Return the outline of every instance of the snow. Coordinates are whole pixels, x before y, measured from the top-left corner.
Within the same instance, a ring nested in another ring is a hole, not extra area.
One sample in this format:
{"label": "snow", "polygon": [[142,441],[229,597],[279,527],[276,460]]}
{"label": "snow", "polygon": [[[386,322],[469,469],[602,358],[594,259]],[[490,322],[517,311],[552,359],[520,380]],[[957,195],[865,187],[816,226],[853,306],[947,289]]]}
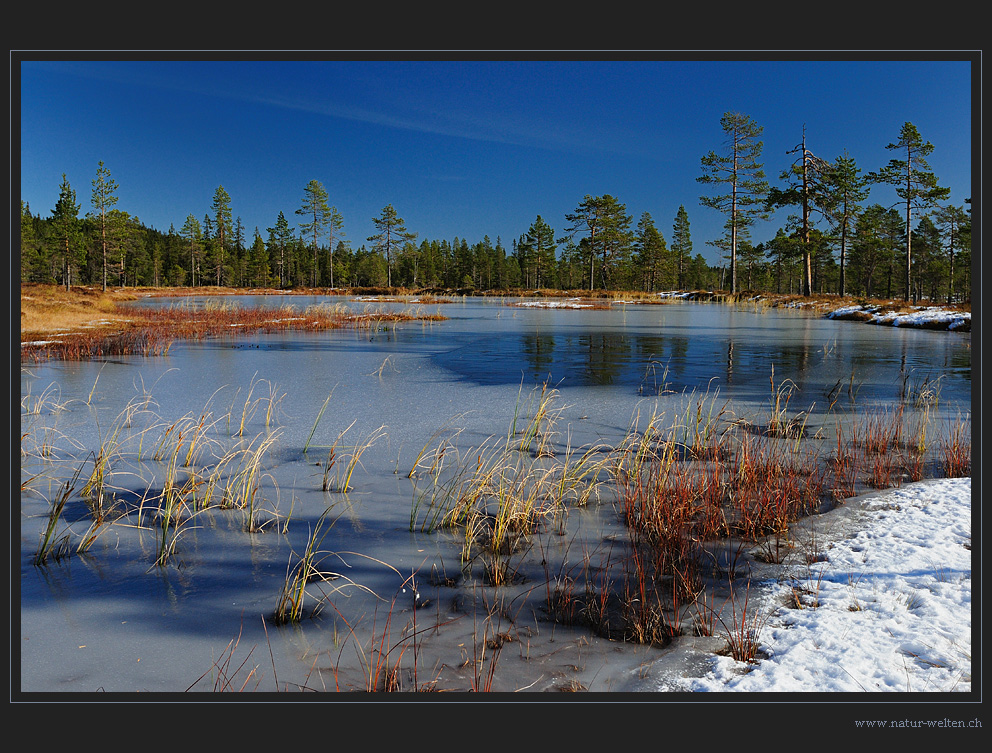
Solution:
{"label": "snow", "polygon": [[[971,478],[919,482],[866,497],[849,536],[823,545],[823,561],[793,566],[791,577],[751,585],[749,611],[754,609],[760,647],[757,663],[747,664],[726,656],[712,656],[710,670],[700,677],[679,678],[672,689],[685,691],[866,692],[968,692],[972,691]],[[804,608],[797,608],[793,595],[800,592]]]}
{"label": "snow", "polygon": [[594,304],[588,303],[582,303],[576,302],[580,299],[570,299],[563,301],[549,301],[545,300],[539,301],[528,301],[516,303],[512,305],[528,308],[592,308]]}
{"label": "snow", "polygon": [[883,312],[871,307],[860,305],[849,305],[837,309],[827,314],[828,318],[839,318],[857,313],[867,314],[871,323],[882,324],[894,326],[912,326],[916,327],[937,324],[946,325],[948,329],[956,329],[971,321],[971,313],[931,306],[923,307],[915,307],[912,311],[906,312],[887,311]]}

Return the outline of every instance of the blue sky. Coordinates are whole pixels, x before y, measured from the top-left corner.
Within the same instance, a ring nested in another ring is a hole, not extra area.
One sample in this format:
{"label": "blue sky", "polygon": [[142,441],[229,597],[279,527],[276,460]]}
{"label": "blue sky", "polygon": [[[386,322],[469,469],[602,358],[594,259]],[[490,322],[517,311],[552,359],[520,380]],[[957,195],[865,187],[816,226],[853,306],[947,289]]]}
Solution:
{"label": "blue sky", "polygon": [[[971,62],[966,59],[814,60],[791,59],[723,60],[689,56],[655,60],[484,60],[448,53],[400,60],[237,60],[128,59],[120,55],[20,56],[20,112],[21,194],[35,214],[51,215],[64,172],[86,214],[98,163],[102,160],[119,186],[117,207],[160,230],[179,229],[189,213],[202,220],[219,185],[225,187],[250,239],[256,226],[264,238],[281,210],[294,227],[308,181],[318,179],[344,218],[344,239],[357,249],[374,231],[372,219],[391,203],[418,239],[501,239],[507,250],[540,214],[559,234],[584,195],[613,194],[635,220],[648,211],[667,240],[679,205],[687,207],[695,251],[714,263],[718,253],[705,243],[721,237],[724,216],[699,204],[702,155],[724,147],[719,118],[727,111],[745,112],[764,128],[764,168],[773,186],[793,159],[805,123],[808,148],[827,160],[848,152],[865,172],[880,168],[898,153],[886,149],[908,120],[936,147],[929,163],[958,206],[971,196],[972,160]],[[786,219],[784,211],[753,229],[755,243],[772,237]],[[891,187],[877,187],[869,200],[889,205],[898,199]]]}

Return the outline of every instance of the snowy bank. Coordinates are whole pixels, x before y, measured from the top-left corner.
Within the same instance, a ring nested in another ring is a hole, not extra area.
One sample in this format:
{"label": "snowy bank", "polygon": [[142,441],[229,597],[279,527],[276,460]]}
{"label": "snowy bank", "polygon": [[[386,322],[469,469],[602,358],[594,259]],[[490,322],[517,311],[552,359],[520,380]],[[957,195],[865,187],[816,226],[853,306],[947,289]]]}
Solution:
{"label": "snowy bank", "polygon": [[826,317],[837,319],[856,319],[875,324],[903,327],[914,327],[971,331],[971,313],[931,306],[921,307],[914,307],[909,311],[893,311],[867,305],[851,305],[842,307],[828,313]]}
{"label": "snowy bank", "polygon": [[690,691],[853,692],[971,692],[972,619],[971,478],[918,482],[861,499],[844,534],[821,544],[822,556],[818,563],[795,565],[785,578],[752,585],[752,602],[760,644],[759,660],[750,666],[726,656],[712,656],[710,670],[700,677],[666,679],[657,689]]}

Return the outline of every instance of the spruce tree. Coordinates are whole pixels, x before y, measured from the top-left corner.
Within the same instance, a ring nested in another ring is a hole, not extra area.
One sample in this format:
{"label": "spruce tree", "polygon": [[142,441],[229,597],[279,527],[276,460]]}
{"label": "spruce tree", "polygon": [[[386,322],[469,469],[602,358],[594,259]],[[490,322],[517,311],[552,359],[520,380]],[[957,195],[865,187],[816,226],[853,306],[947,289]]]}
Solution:
{"label": "spruce tree", "polygon": [[52,221],[54,229],[54,239],[57,244],[58,252],[61,261],[63,284],[68,292],[71,288],[73,272],[81,261],[82,251],[79,236],[79,219],[78,215],[80,206],[76,201],[76,194],[67,180],[65,173],[63,173],[59,196],[56,205],[53,210]]}
{"label": "spruce tree", "polygon": [[644,290],[651,292],[655,290],[658,283],[667,278],[667,259],[668,251],[666,242],[662,234],[657,228],[650,213],[644,211],[638,223],[635,240],[636,262],[636,273]]}
{"label": "spruce tree", "polygon": [[288,252],[293,239],[293,232],[290,227],[287,219],[281,210],[273,227],[267,229],[269,236],[268,242],[270,251],[277,250],[278,254],[277,260],[279,284],[280,288],[286,287],[288,279]]}
{"label": "spruce tree", "polygon": [[215,230],[215,254],[214,261],[215,265],[216,283],[219,287],[224,282],[223,269],[226,262],[226,246],[231,241],[232,229],[232,219],[231,198],[223,187],[219,185],[214,194],[211,207],[213,214],[213,222]]}
{"label": "spruce tree", "polygon": [[964,249],[966,236],[965,229],[969,224],[968,217],[963,207],[948,205],[937,210],[934,216],[935,223],[941,232],[942,238],[946,239],[946,245],[948,257],[948,280],[947,303],[951,304],[954,299],[955,251],[959,249]]}
{"label": "spruce tree", "polygon": [[687,212],[684,205],[680,205],[673,224],[673,232],[671,248],[677,258],[677,286],[679,290],[685,290],[685,272],[687,260],[691,259],[692,243],[690,231],[690,224]]}

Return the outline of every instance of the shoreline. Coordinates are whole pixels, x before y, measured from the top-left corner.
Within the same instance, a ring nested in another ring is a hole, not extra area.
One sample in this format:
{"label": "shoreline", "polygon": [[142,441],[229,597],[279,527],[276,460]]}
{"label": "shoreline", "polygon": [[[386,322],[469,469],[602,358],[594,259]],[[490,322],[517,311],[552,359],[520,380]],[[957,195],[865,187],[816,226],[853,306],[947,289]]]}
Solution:
{"label": "shoreline", "polygon": [[965,333],[971,331],[971,305],[914,305],[890,299],[869,300],[831,295],[804,296],[747,292],[734,295],[719,291],[664,291],[653,293],[623,291],[527,290],[497,291],[383,288],[302,288],[287,290],[263,288],[120,288],[103,291],[94,286],[80,286],[68,292],[55,285],[21,283],[21,347],[39,344],[49,337],[111,336],[127,329],[139,329],[145,324],[125,308],[128,302],[150,297],[168,297],[260,295],[364,296],[371,302],[402,302],[409,298],[412,305],[439,305],[452,302],[452,298],[487,297],[536,299],[529,306],[555,308],[607,308],[630,305],[663,305],[678,301],[710,302],[753,306],[757,308],[789,308],[808,311],[825,318],[861,322],[883,326],[905,327]]}

